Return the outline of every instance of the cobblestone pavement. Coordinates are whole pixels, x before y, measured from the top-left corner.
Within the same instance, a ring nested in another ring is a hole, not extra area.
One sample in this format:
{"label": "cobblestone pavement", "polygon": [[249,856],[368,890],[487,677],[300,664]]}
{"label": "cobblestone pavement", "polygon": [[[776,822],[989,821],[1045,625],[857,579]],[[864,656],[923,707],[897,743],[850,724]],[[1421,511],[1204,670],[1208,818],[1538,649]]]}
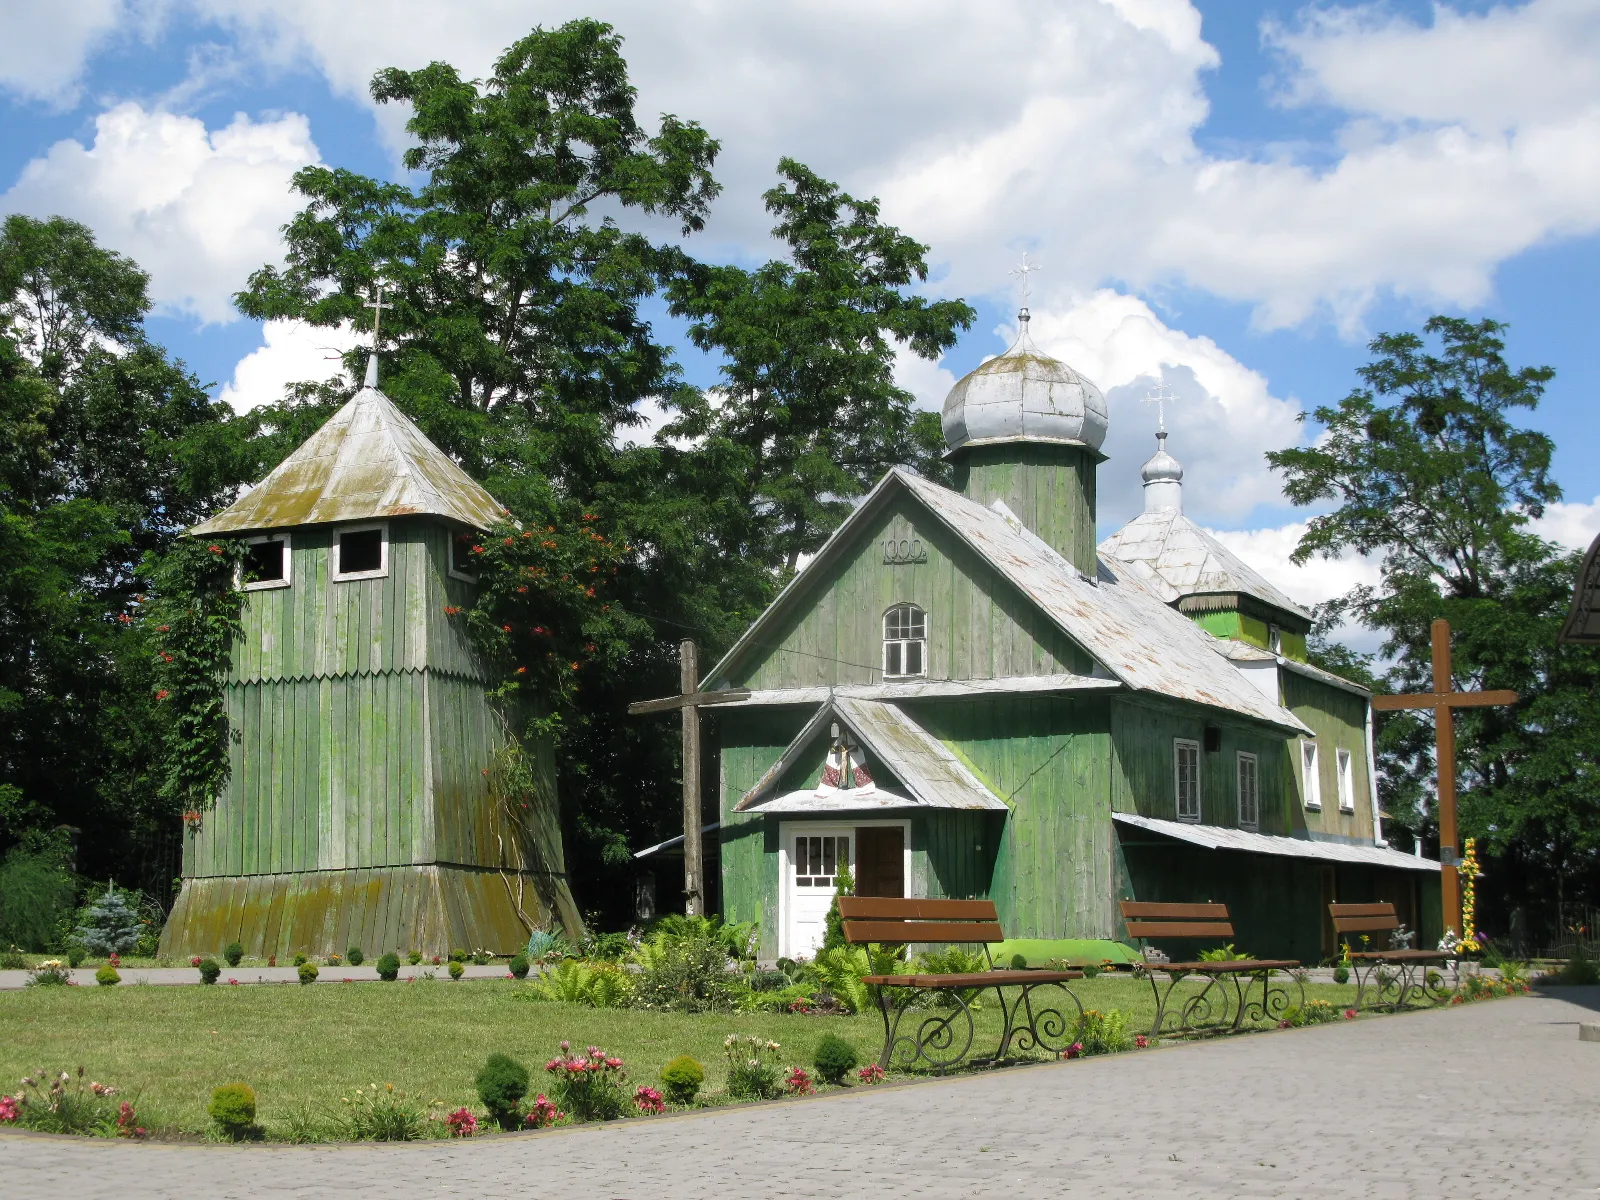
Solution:
{"label": "cobblestone pavement", "polygon": [[1575,1025],[1600,1009],[1600,989],[1568,989],[1558,998],[1503,999],[1441,1011],[1235,1038],[1223,1041],[678,1117],[461,1142],[327,1147],[144,1145],[0,1133],[0,1192],[9,1198],[279,1197],[563,1197],[712,1198],[896,1196],[945,1197],[1166,1196],[1419,1197],[1593,1196],[1600,1183],[1600,1044],[1579,1042]]}

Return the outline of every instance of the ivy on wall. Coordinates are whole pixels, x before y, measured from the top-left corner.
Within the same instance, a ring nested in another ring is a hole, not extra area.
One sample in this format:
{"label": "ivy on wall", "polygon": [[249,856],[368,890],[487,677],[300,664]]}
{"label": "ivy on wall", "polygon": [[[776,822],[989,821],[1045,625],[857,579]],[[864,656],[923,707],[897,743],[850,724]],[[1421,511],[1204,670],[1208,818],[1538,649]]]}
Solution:
{"label": "ivy on wall", "polygon": [[222,691],[233,648],[242,630],[243,595],[237,585],[245,550],[240,539],[205,540],[182,536],[151,568],[153,588],[144,613],[155,651],[155,698],[164,713],[160,797],[192,825],[214,804],[229,775],[229,725]]}

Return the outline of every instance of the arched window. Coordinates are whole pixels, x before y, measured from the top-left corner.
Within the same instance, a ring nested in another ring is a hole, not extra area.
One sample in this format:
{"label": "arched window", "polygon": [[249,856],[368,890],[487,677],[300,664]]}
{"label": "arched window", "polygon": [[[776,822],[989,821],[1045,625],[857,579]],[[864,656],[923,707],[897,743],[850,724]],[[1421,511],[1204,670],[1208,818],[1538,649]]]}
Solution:
{"label": "arched window", "polygon": [[920,607],[912,604],[898,604],[888,610],[883,617],[883,673],[886,678],[920,677],[926,674],[926,615]]}

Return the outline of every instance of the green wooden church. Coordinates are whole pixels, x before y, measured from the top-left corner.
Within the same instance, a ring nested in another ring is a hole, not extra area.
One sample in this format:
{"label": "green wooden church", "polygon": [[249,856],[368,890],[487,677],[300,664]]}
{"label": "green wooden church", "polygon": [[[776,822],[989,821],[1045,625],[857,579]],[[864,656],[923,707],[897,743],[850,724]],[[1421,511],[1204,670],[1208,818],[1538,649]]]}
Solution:
{"label": "green wooden church", "polygon": [[508,798],[497,789],[512,736],[485,696],[486,673],[446,606],[470,606],[476,580],[466,554],[474,535],[504,518],[504,509],[378,391],[375,354],[363,387],[323,427],[231,506],[191,531],[200,537],[244,537],[249,557],[243,635],[235,648],[224,691],[232,735],[230,780],[214,804],[185,833],[182,887],[161,939],[162,956],[214,953],[236,940],[250,956],[341,953],[355,943],[374,956],[384,950],[517,949],[535,927],[579,927],[564,868],[549,747],[523,747],[543,782],[539,796]]}
{"label": "green wooden church", "polygon": [[705,679],[707,689],[750,688],[748,701],[718,706],[720,906],[727,919],[759,922],[764,957],[809,955],[818,947],[838,868],[849,863],[861,894],[993,899],[1015,948],[1039,956],[1129,956],[1117,900],[1229,903],[1244,950],[1314,962],[1335,951],[1327,903],[1389,899],[1426,941],[1439,937],[1438,864],[1387,848],[1377,810],[1368,692],[1305,661],[1310,616],[1181,513],[1182,470],[1164,446],[1144,466],[1146,511],[1096,547],[1096,478],[1109,414],[1094,384],[1033,347],[1025,309],[1016,344],[955,384],[942,413],[956,489],[892,470]]}

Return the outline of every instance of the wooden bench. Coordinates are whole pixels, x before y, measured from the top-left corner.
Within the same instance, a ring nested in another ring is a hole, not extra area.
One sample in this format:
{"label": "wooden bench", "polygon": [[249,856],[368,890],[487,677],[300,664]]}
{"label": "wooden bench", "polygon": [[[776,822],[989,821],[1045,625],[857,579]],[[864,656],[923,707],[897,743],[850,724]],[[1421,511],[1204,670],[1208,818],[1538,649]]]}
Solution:
{"label": "wooden bench", "polygon": [[[1299,961],[1247,959],[1176,961],[1150,959],[1149,941],[1174,939],[1210,941],[1231,945],[1235,935],[1227,905],[1220,903],[1163,903],[1123,901],[1120,905],[1128,936],[1145,942],[1145,962],[1138,965],[1150,983],[1157,1005],[1150,1036],[1237,1032],[1245,1020],[1278,1022],[1290,1005],[1288,987],[1274,985],[1274,974],[1290,978],[1299,989],[1300,1004],[1304,1004],[1304,983],[1297,973]],[[1180,982],[1191,977],[1206,980],[1200,992],[1180,994],[1175,1012],[1171,1001]],[[1164,991],[1156,978],[1159,972],[1169,977]]]}
{"label": "wooden bench", "polygon": [[[1445,1003],[1459,986],[1459,965],[1456,957],[1445,951],[1392,946],[1395,933],[1402,927],[1393,903],[1330,903],[1329,912],[1345,958],[1355,973],[1358,987],[1356,1007],[1391,1010],[1414,1006]],[[1385,934],[1391,944],[1389,949],[1353,950],[1350,945],[1351,936]],[[1445,987],[1443,973],[1429,968],[1449,963],[1454,982]]]}
{"label": "wooden bench", "polygon": [[[863,978],[875,991],[884,1023],[885,1041],[879,1064],[909,1068],[922,1061],[938,1071],[958,1064],[971,1051],[975,1036],[971,999],[992,987],[1001,1005],[1002,1031],[992,1062],[1003,1061],[1010,1052],[1041,1049],[1057,1055],[1080,1039],[1083,1022],[1083,1006],[1065,983],[1083,977],[1078,970],[995,969],[989,946],[1004,940],[994,903],[986,900],[954,900],[840,896],[839,907],[846,941],[852,945],[932,943],[982,944],[988,971],[941,974],[873,974]],[[913,1034],[900,1032],[914,991],[941,992],[954,1002],[949,1010],[923,1017]],[[1040,988],[1055,988],[1059,994],[1050,996],[1051,1007],[1036,1007],[1033,994]],[[1007,1000],[1006,988],[1017,990],[1016,999]],[[893,1002],[891,992],[902,994]]]}

